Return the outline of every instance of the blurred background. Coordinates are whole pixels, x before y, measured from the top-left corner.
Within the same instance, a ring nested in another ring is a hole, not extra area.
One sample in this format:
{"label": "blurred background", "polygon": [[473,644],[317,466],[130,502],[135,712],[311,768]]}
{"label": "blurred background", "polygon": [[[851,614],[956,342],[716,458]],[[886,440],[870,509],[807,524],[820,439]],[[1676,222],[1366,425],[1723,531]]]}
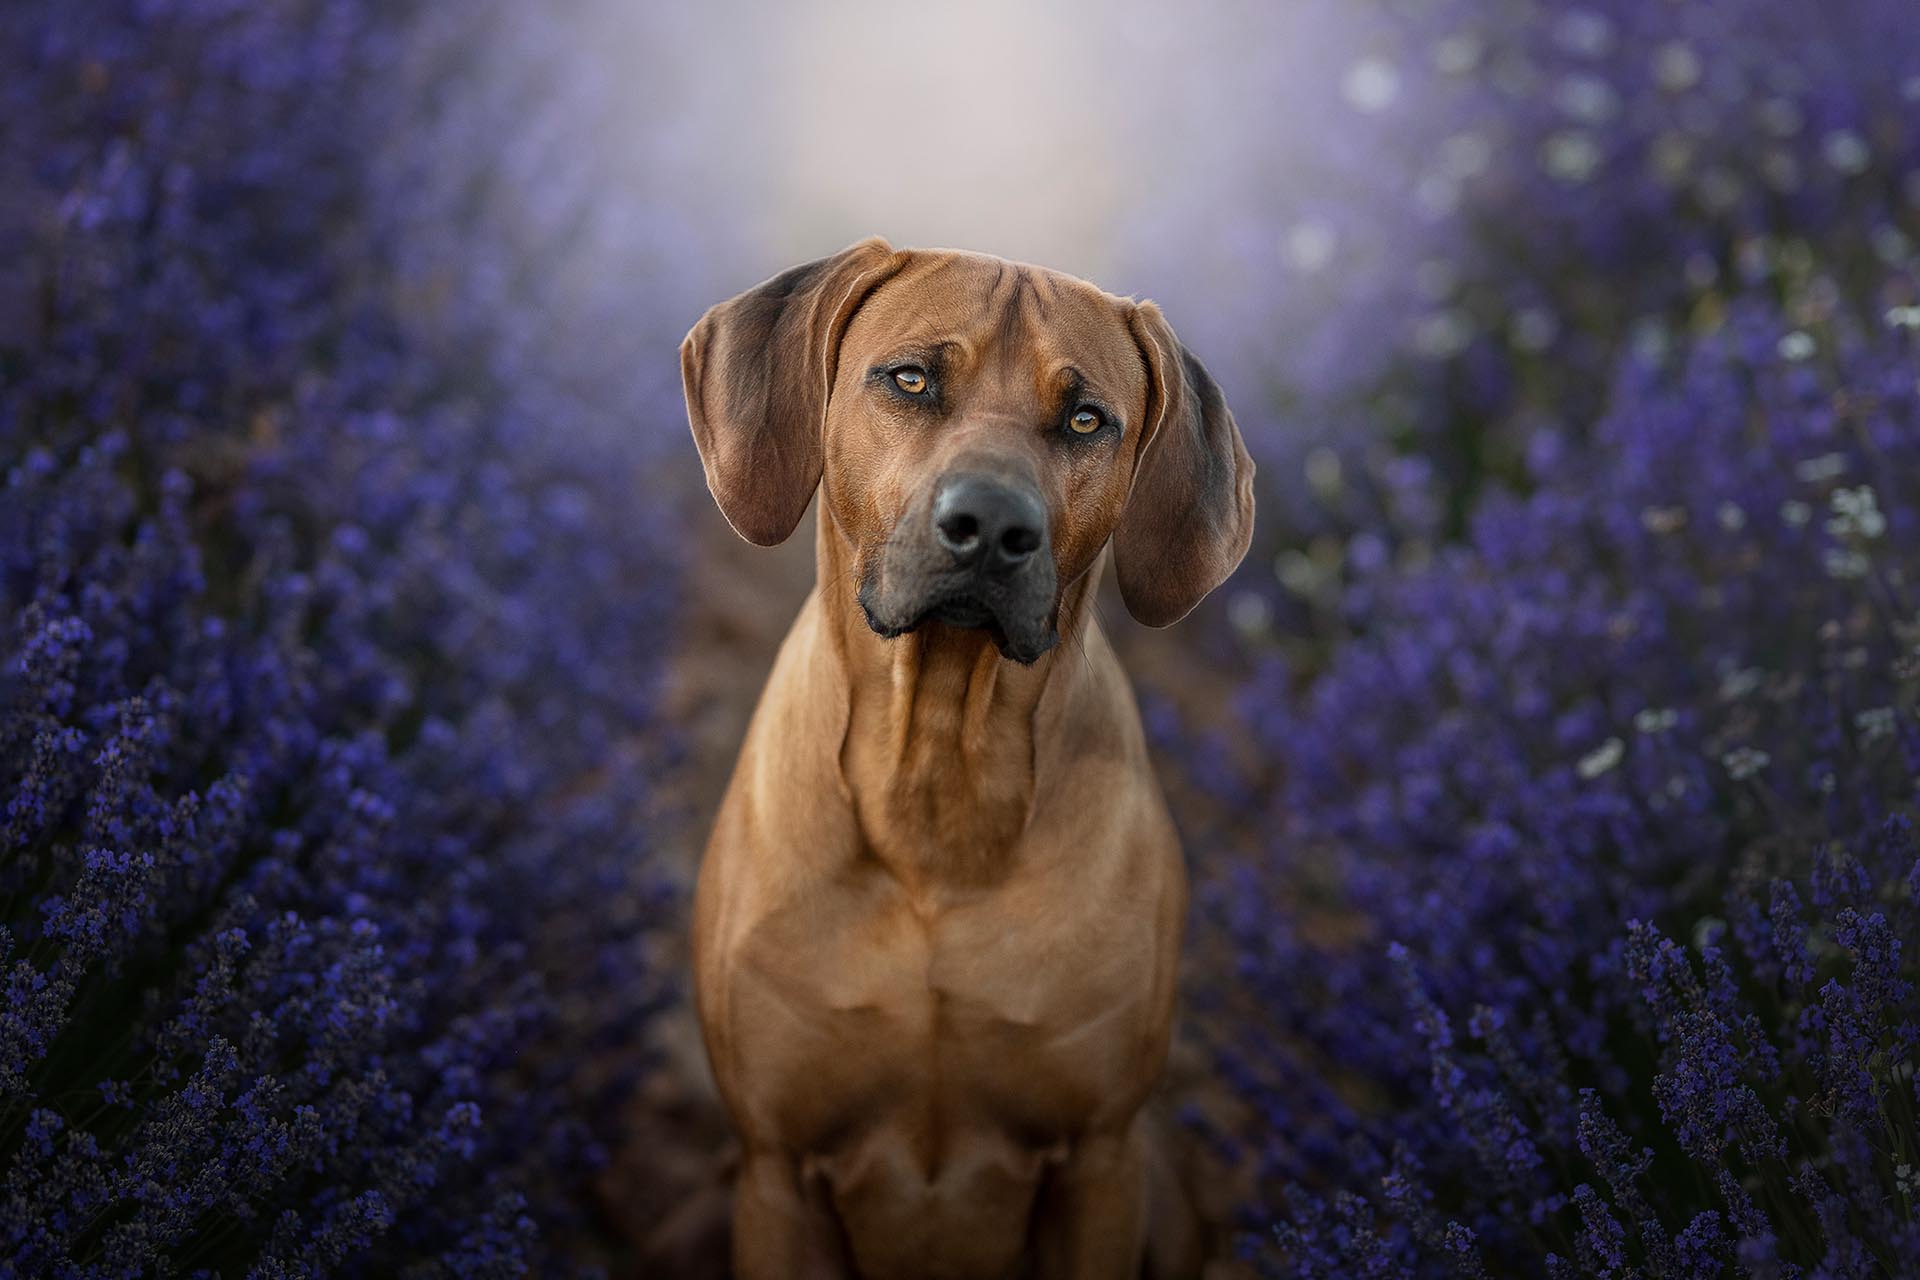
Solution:
{"label": "blurred background", "polygon": [[713,511],[685,425],[675,346],[707,305],[869,234],[1038,261],[1156,301],[1221,383],[1260,464],[1259,531],[1241,572],[1179,628],[1152,634],[1102,609],[1140,695],[1196,883],[1181,1027],[1165,1098],[1222,1276],[1902,1276],[1919,1256],[1920,948],[1920,256],[1920,29],[1904,0],[1308,0],[1210,5],[739,3],[63,0],[0,10],[0,1223],[0,1275],[722,1275],[731,1150],[686,1007],[685,923],[691,871],[755,695],[813,571],[808,539],[749,549]]}

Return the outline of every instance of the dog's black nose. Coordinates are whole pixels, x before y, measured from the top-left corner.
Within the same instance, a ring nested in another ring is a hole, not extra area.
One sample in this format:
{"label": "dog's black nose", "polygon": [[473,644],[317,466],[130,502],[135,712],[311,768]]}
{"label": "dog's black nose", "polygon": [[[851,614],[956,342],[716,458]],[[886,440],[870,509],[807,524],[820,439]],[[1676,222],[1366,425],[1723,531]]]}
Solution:
{"label": "dog's black nose", "polygon": [[946,479],[936,495],[932,513],[936,539],[961,565],[975,565],[987,572],[1008,572],[1026,562],[1045,543],[1045,510],[1037,494],[984,476],[963,475]]}

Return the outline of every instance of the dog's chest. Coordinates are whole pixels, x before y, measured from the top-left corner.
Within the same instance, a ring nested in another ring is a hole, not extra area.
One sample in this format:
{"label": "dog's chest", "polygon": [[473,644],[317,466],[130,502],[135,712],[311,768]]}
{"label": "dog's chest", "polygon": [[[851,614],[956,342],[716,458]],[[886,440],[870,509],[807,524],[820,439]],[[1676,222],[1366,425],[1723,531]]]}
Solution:
{"label": "dog's chest", "polygon": [[765,915],[742,940],[732,978],[730,1029],[745,1094],[761,1100],[776,1131],[803,1148],[825,1151],[880,1126],[909,1125],[937,1149],[944,1135],[984,1128],[1040,1144],[1077,1131],[1129,1081],[1150,1079],[1164,1045],[1155,1007],[1156,967],[1165,953],[1152,913],[1093,891],[1074,896],[1049,885],[1013,885],[924,917],[887,878],[876,873]]}

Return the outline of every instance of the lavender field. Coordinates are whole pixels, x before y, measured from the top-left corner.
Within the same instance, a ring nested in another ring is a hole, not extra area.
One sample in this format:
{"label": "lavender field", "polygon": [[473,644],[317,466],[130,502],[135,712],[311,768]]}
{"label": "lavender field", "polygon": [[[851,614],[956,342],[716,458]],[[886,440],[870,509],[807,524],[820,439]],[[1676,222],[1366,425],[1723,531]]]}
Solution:
{"label": "lavender field", "polygon": [[674,347],[707,304],[869,232],[1038,258],[1159,301],[1225,388],[1260,466],[1259,528],[1239,574],[1179,628],[1151,634],[1104,610],[1140,692],[1196,885],[1171,1105],[1218,1238],[1214,1275],[1862,1278],[1920,1270],[1920,25],[1908,0],[1328,0],[1050,12],[1008,64],[1062,113],[1057,138],[1008,101],[1006,145],[934,172],[947,135],[868,184],[886,114],[826,110],[829,46],[869,59],[915,43],[902,20],[826,5],[840,25],[590,0],[543,6],[318,0],[29,0],[0,8],[0,1277],[698,1275],[700,1198],[725,1184],[725,1135],[687,1042],[688,878],[742,720],[811,569],[806,545],[763,553],[727,542],[687,435]]}

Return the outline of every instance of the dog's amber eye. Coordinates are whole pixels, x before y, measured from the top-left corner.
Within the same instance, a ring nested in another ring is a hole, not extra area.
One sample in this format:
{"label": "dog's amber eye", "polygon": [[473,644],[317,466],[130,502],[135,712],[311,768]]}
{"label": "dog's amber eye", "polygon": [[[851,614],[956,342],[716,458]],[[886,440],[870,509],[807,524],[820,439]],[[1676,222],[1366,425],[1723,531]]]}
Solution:
{"label": "dog's amber eye", "polygon": [[903,391],[913,395],[920,395],[927,389],[928,380],[924,371],[916,367],[904,367],[893,371],[892,376],[895,383]]}
{"label": "dog's amber eye", "polygon": [[1100,412],[1088,406],[1080,406],[1069,419],[1069,425],[1074,432],[1080,434],[1091,434],[1099,430],[1104,424],[1104,419]]}

